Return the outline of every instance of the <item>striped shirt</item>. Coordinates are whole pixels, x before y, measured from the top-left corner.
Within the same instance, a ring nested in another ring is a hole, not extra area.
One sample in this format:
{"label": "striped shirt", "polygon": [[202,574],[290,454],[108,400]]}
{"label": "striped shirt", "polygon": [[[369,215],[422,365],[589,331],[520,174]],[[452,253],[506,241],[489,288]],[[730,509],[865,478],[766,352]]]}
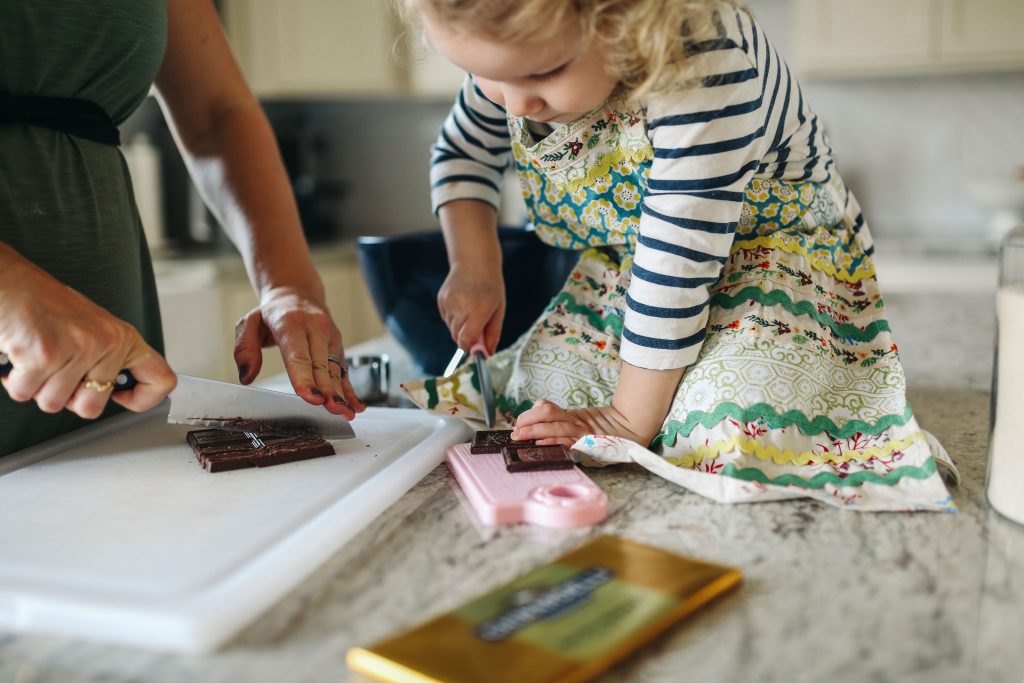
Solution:
{"label": "striped shirt", "polygon": [[[753,178],[827,182],[833,158],[818,121],[805,102],[798,84],[755,20],[747,12],[728,7],[712,14],[717,38],[690,43],[688,64],[700,86],[652,94],[646,103],[646,129],[654,151],[642,211],[619,357],[628,364],[651,369],[670,369],[688,366],[696,359],[706,335],[710,286],[716,283],[730,251],[743,204],[744,190]],[[486,98],[469,76],[433,148],[431,177],[434,208],[454,199],[472,198],[498,206],[501,177],[510,160],[511,146],[505,109]]]}

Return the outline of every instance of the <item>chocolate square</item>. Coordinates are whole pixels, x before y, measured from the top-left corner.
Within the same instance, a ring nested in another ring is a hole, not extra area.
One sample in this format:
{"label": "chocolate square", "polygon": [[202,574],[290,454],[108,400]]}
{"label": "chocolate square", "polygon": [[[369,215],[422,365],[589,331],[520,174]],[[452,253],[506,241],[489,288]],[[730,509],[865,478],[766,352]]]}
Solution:
{"label": "chocolate square", "polygon": [[569,449],[562,445],[554,445],[522,447],[505,447],[502,451],[508,473],[571,469],[576,465],[569,453]]}
{"label": "chocolate square", "polygon": [[522,440],[516,441],[511,438],[512,430],[482,430],[475,433],[470,449],[471,454],[496,454],[501,453],[503,448],[510,446],[513,447],[522,447],[535,445],[535,440]]}
{"label": "chocolate square", "polygon": [[200,464],[210,473],[254,467],[263,467],[336,454],[334,447],[322,438],[313,434],[293,435],[262,435],[251,432],[239,432],[216,429],[206,429],[188,432],[185,439],[193,449]]}

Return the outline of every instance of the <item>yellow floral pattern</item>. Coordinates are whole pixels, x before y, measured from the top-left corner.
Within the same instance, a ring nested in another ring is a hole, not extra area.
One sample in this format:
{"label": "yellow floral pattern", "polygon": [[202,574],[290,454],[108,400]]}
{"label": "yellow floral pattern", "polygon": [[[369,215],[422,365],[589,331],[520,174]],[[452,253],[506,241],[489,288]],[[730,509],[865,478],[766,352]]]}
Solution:
{"label": "yellow floral pattern", "polygon": [[531,211],[538,236],[549,244],[576,249],[605,244],[635,245],[642,197],[646,188],[653,150],[645,129],[644,111],[630,109],[622,102],[612,101],[537,143],[521,118],[510,120],[513,155],[524,197]]}

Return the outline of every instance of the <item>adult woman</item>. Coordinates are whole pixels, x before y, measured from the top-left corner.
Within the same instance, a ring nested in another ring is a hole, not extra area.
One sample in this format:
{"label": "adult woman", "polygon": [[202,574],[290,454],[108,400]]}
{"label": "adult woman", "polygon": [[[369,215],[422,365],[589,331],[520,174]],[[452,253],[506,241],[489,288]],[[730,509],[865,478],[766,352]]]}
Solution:
{"label": "adult woman", "polygon": [[[175,385],[174,374],[161,356],[162,340],[153,274],[124,161],[116,146],[116,128],[144,99],[152,82],[195,182],[242,255],[261,304],[237,324],[235,357],[241,383],[251,383],[261,368],[261,345],[279,345],[295,391],[309,402],[349,418],[363,409],[338,363],[329,363],[328,356],[343,357],[341,335],[326,309],[322,283],[313,268],[270,127],[237,68],[210,0],[108,0],[56,3],[9,0],[0,5],[0,269],[0,348],[8,354],[15,368],[3,381],[7,396],[0,395],[0,456],[67,431],[104,412],[110,399],[131,410],[143,411],[159,403]],[[140,383],[132,390],[111,395],[110,381],[122,367],[130,369]]]}

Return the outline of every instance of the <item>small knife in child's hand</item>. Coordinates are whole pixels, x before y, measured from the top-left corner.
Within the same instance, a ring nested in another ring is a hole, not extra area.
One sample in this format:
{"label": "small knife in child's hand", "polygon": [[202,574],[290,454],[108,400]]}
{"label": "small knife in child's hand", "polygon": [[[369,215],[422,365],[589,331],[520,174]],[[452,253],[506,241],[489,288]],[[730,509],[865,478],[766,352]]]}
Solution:
{"label": "small knife in child's hand", "polygon": [[485,346],[482,341],[474,345],[470,351],[475,363],[476,372],[480,386],[480,391],[483,401],[483,410],[485,423],[489,430],[496,426],[496,399],[491,380],[489,369],[486,364],[487,354]]}

